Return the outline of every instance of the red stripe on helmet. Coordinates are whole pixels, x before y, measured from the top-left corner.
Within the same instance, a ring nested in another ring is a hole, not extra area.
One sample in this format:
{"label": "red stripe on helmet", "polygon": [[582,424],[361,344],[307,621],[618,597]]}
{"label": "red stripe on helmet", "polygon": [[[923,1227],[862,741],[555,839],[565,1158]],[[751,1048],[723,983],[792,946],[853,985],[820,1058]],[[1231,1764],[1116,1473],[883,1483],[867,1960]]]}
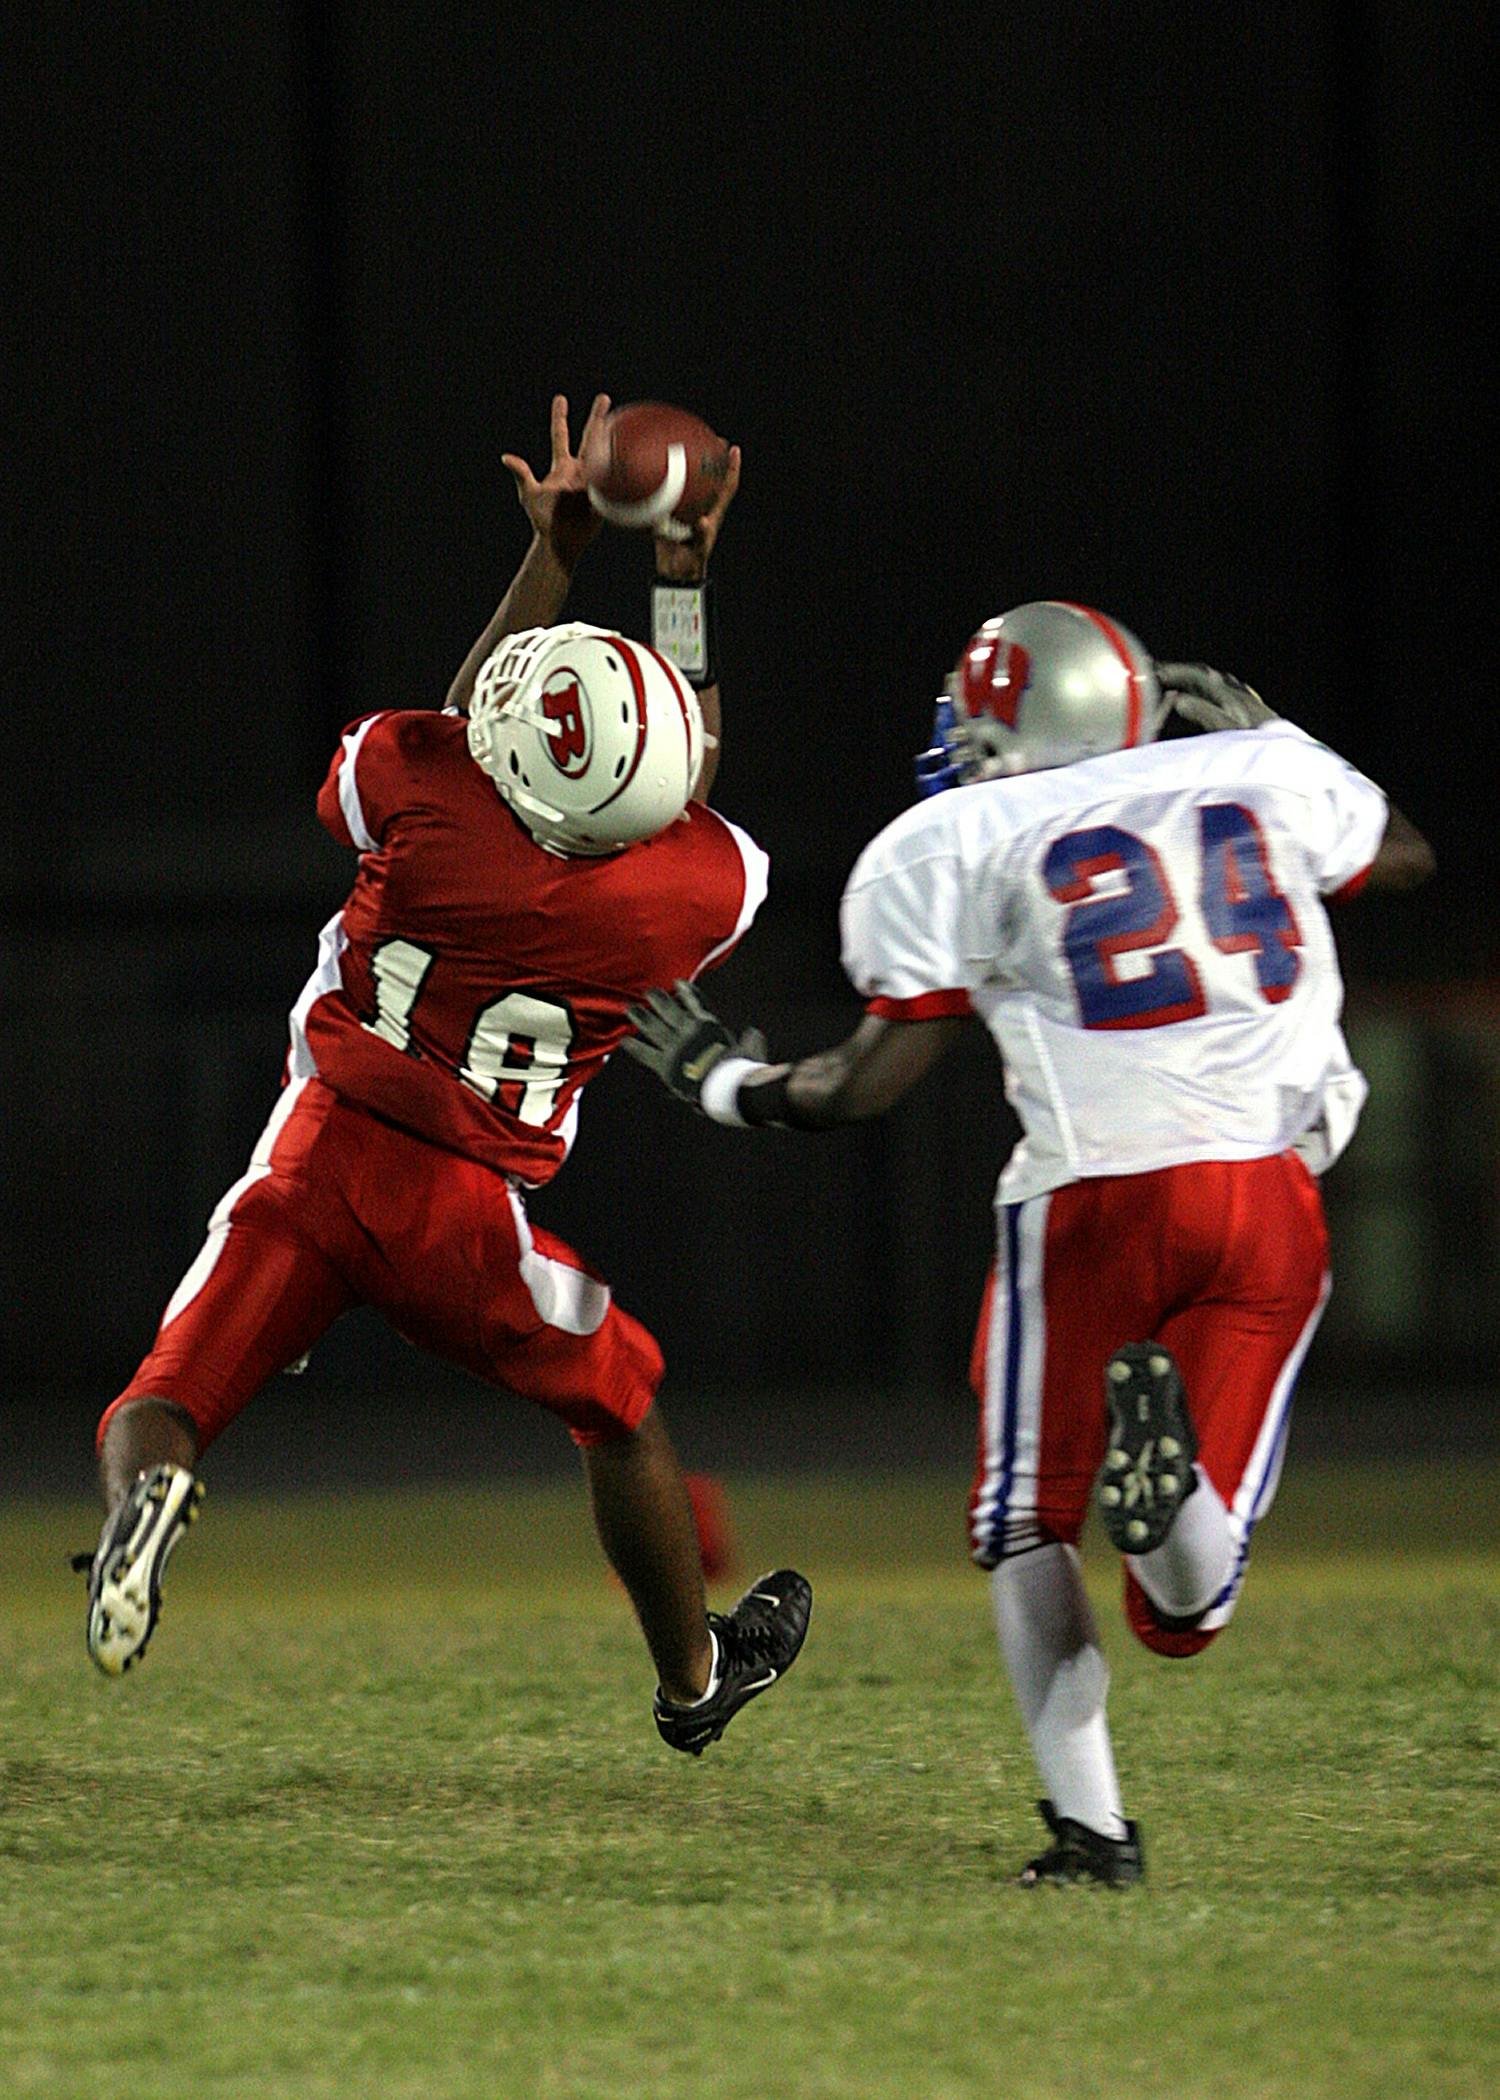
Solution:
{"label": "red stripe on helmet", "polygon": [[683,673],[651,644],[641,643],[639,647],[643,648],[662,668],[667,675],[669,684],[677,700],[691,747],[692,725],[685,694],[692,691]]}
{"label": "red stripe on helmet", "polygon": [[[667,675],[669,685],[678,703],[683,721],[687,754],[690,764],[693,746],[693,725],[685,695],[692,694],[696,697],[684,674],[651,644],[641,643],[641,647],[659,664]],[[703,758],[706,754],[706,747],[702,748],[697,776],[689,780],[689,797],[701,777]],[[700,703],[699,725],[701,733],[703,727]]]}
{"label": "red stripe on helmet", "polygon": [[1073,601],[1057,601],[1085,616],[1104,635],[1128,672],[1126,732],[1123,749],[1139,744],[1143,711],[1143,704],[1139,672],[1120,631],[1108,618],[1089,606]]}

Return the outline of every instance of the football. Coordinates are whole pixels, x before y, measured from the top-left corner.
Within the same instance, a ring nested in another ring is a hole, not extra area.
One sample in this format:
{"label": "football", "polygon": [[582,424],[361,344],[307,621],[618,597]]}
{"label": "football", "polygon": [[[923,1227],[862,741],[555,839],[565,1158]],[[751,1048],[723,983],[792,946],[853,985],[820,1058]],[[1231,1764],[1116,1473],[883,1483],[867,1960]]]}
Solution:
{"label": "football", "polygon": [[590,502],[599,514],[616,526],[680,535],[715,502],[728,470],[729,446],[701,418],[686,409],[656,402],[626,403],[610,413],[586,444],[582,455]]}

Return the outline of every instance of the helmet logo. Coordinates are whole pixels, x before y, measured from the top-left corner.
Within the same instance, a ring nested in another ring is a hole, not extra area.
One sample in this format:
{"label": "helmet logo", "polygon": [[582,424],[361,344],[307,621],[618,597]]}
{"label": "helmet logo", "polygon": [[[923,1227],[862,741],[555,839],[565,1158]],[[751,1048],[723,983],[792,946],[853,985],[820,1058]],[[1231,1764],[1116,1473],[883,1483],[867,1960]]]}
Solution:
{"label": "helmet logo", "polygon": [[559,771],[569,778],[578,778],[587,771],[592,751],[591,720],[587,700],[575,673],[562,667],[549,678],[540,695],[540,704],[547,725],[544,731],[548,753]]}
{"label": "helmet logo", "polygon": [[1017,728],[1020,702],[1031,677],[1031,655],[1023,646],[998,634],[981,632],[964,656],[962,671],[961,692],[966,712],[972,719],[987,713],[1013,732]]}

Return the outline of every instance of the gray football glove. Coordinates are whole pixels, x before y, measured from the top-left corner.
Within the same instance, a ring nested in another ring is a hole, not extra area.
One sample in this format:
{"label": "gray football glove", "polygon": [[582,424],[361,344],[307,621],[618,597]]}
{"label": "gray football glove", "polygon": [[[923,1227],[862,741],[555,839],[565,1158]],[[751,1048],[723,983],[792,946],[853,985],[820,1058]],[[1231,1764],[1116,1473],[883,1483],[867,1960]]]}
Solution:
{"label": "gray football glove", "polygon": [[1230,729],[1253,730],[1279,718],[1252,688],[1238,679],[1203,664],[1158,662],[1154,667],[1161,690],[1178,715],[1205,731]]}
{"label": "gray football glove", "polygon": [[652,991],[644,1004],[630,1007],[627,1017],[637,1034],[624,1040],[623,1049],[655,1075],[677,1097],[695,1108],[699,1106],[702,1086],[709,1072],[727,1055],[764,1061],[767,1051],[765,1040],[756,1029],[746,1030],[737,1038],[725,1023],[705,1007],[691,983],[679,979],[673,989]]}

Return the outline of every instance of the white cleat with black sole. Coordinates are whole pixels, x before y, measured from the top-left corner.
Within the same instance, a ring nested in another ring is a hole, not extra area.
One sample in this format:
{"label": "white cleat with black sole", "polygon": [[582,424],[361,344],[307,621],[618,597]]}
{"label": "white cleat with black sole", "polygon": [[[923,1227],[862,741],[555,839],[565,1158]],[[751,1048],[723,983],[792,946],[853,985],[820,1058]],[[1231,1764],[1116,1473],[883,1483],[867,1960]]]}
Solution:
{"label": "white cleat with black sole", "polygon": [[162,1462],[141,1475],[107,1521],[93,1557],[79,1555],[73,1565],[89,1569],[89,1588],[86,1642],[90,1658],[105,1675],[122,1675],[143,1652],[159,1617],[162,1574],[174,1546],[195,1518],[204,1492],[203,1486],[187,1468]]}
{"label": "white cleat with black sole", "polygon": [[1195,1464],[1197,1445],[1180,1373],[1171,1353],[1156,1342],[1126,1344],[1109,1359],[1105,1380],[1108,1421],[1106,1455],[1095,1484],[1095,1502],[1112,1543],[1124,1555],[1149,1553],[1165,1540],[1183,1504],[1198,1486]]}

